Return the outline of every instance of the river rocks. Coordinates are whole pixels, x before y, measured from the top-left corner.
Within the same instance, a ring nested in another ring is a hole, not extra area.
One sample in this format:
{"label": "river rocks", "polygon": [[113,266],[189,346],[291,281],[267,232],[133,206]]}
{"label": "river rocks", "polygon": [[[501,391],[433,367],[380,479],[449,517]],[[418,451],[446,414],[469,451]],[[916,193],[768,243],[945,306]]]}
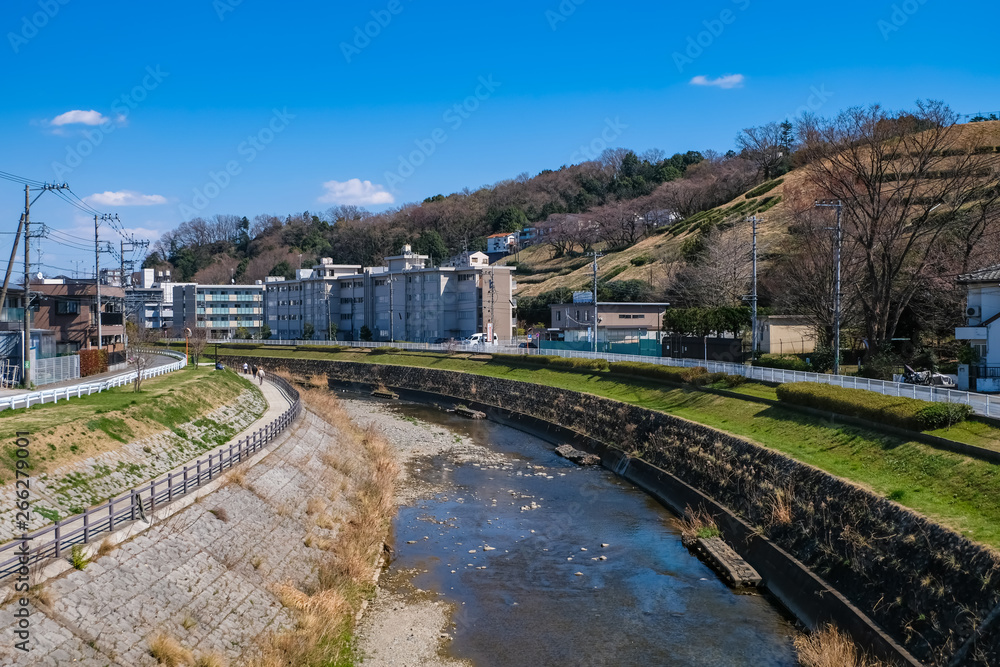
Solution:
{"label": "river rocks", "polygon": [[592,465],[599,465],[601,461],[600,457],[577,449],[567,444],[559,446],[555,449],[556,453],[570,461],[579,465],[587,466]]}

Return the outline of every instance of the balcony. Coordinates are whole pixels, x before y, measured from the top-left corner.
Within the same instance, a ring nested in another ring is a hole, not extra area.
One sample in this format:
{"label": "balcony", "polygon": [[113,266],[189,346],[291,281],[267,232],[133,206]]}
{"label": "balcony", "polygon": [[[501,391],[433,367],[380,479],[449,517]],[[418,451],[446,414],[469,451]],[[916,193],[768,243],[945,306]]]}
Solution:
{"label": "balcony", "polygon": [[960,327],[956,329],[955,336],[956,340],[984,340],[988,338],[988,327]]}

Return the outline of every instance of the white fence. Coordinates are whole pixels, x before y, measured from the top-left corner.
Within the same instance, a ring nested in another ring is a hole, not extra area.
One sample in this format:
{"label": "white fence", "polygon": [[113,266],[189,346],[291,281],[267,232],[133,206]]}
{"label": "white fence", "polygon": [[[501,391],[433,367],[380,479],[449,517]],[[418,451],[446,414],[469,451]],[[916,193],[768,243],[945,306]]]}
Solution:
{"label": "white fence", "polygon": [[[689,367],[703,366],[710,372],[722,372],[761,381],[778,383],[799,382],[816,382],[857,389],[862,389],[893,396],[909,397],[928,401],[968,404],[977,415],[1000,418],[1000,396],[848,376],[776,369],[734,363],[660,357],[560,350],[536,350],[523,347],[499,345],[469,345],[416,343],[307,340],[212,340],[219,343],[285,346],[301,345],[314,346],[343,346],[361,348],[375,348],[389,346],[412,351],[444,351],[463,350],[520,354],[541,354],[577,358],[602,358],[611,361],[631,361],[663,365]],[[170,339],[182,343],[184,339]]]}
{"label": "white fence", "polygon": [[[131,371],[99,381],[26,393],[0,398],[0,410],[22,408],[37,404],[57,402],[61,399],[67,399],[101,392],[114,387],[128,384],[134,381],[136,377],[136,371]],[[145,369],[142,374],[144,380],[178,370],[187,365],[187,359],[183,354],[162,350],[156,350],[155,354],[177,358],[175,363]]]}
{"label": "white fence", "polygon": [[32,369],[33,381],[38,385],[42,385],[76,379],[80,378],[80,356],[75,354],[66,356],[41,359],[36,359]]}

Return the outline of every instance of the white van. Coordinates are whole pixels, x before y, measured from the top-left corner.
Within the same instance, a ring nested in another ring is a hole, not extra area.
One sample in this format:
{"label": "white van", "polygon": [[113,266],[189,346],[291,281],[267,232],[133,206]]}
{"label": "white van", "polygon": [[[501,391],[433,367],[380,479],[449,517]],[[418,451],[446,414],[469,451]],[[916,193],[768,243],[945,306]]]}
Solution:
{"label": "white van", "polygon": [[[468,342],[470,344],[484,344],[488,342],[487,335],[488,334],[480,332],[474,334],[469,337]],[[493,336],[493,344],[498,344],[498,337],[495,333]]]}

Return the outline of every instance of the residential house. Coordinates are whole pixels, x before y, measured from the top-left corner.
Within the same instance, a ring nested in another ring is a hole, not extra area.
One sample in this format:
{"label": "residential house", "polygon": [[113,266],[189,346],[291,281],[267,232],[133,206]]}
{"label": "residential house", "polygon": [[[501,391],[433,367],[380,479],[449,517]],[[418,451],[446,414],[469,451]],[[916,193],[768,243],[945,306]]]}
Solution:
{"label": "residential house", "polygon": [[972,364],[959,366],[959,388],[982,392],[1000,392],[1000,265],[995,265],[959,276],[958,282],[967,288],[966,311],[966,326],[957,328],[955,336],[957,340],[967,341],[973,350],[976,361]]}
{"label": "residential house", "polygon": [[[641,302],[637,303],[611,302],[597,302],[597,342],[633,342],[643,339],[656,338],[662,327],[664,313],[668,303]],[[555,304],[550,304],[550,316],[551,328],[561,330],[567,343],[591,339],[594,322],[594,305],[591,298],[588,302],[582,302]]]}

